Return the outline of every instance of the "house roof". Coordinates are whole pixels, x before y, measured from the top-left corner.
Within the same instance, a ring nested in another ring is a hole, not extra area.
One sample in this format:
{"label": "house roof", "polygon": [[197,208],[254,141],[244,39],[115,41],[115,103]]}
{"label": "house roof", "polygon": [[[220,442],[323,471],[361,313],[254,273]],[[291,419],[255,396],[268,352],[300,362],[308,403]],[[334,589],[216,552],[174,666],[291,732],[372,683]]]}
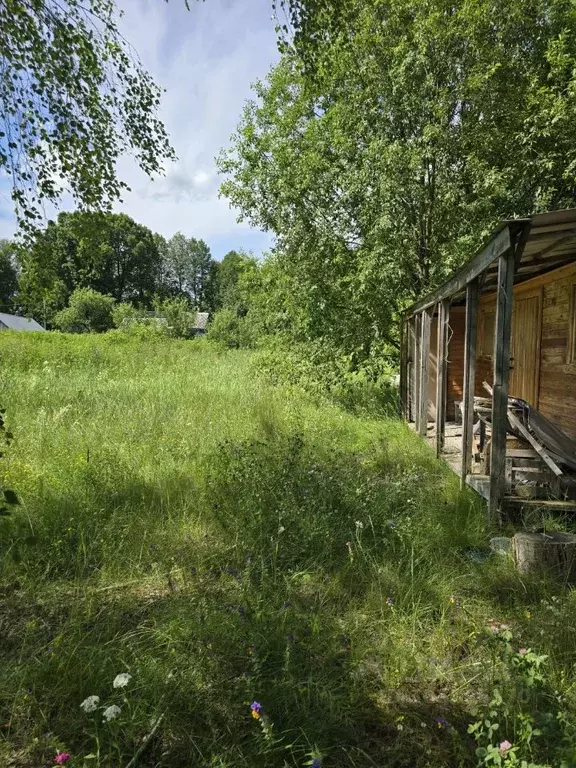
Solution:
{"label": "house roof", "polygon": [[12,330],[37,331],[45,331],[45,329],[37,322],[34,319],[5,313],[0,313],[0,324],[1,324]]}
{"label": "house roof", "polygon": [[205,330],[209,319],[209,312],[197,312],[195,321],[194,325],[194,329],[199,330]]}
{"label": "house roof", "polygon": [[576,261],[576,208],[537,214],[527,218],[502,221],[485,242],[473,258],[468,261],[437,289],[421,299],[406,311],[407,317],[428,308],[444,299],[450,298],[454,304],[465,298],[466,285],[479,275],[484,274],[484,278],[480,289],[482,293],[490,293],[496,289],[499,256],[508,250],[512,242],[524,243],[520,259],[517,264],[514,282],[519,283]]}

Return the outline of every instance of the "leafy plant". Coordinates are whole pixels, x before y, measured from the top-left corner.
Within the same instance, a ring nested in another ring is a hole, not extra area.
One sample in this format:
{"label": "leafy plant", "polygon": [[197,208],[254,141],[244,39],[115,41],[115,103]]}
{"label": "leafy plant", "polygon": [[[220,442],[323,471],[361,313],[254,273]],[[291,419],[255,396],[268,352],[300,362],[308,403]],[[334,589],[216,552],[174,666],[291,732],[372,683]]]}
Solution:
{"label": "leafy plant", "polygon": [[68,307],[54,315],[54,325],[62,331],[69,333],[80,333],[103,332],[113,328],[113,319],[112,314],[115,302],[113,297],[101,294],[91,288],[79,288],[72,293]]}

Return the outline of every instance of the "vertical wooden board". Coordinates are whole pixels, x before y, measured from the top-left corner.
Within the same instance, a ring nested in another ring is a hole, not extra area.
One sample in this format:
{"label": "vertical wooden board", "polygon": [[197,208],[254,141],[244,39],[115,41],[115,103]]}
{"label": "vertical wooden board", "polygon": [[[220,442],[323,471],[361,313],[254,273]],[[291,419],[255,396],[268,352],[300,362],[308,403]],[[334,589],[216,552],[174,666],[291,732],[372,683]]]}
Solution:
{"label": "vertical wooden board", "polygon": [[400,325],[400,389],[401,415],[404,420],[408,420],[409,405],[408,402],[408,381],[407,383],[408,372],[407,368],[408,364],[408,320],[403,318]]}
{"label": "vertical wooden board", "polygon": [[429,310],[425,310],[421,313],[420,344],[420,381],[419,404],[419,418],[418,431],[421,436],[427,436],[428,412],[429,370],[430,356],[430,337],[431,319]]}
{"label": "vertical wooden board", "polygon": [[448,334],[449,310],[450,304],[449,300],[443,300],[438,306],[437,359],[436,398],[436,453],[439,458],[443,450],[445,441],[446,406],[447,386],[447,374]]}
{"label": "vertical wooden board", "polygon": [[413,374],[413,399],[414,421],[416,429],[418,432],[420,428],[420,390],[421,368],[421,354],[420,350],[421,344],[421,314],[414,315],[414,351]]}
{"label": "vertical wooden board", "polygon": [[490,482],[489,513],[493,520],[497,519],[500,502],[504,492],[506,447],[508,391],[510,356],[511,327],[513,303],[513,286],[515,262],[515,248],[511,249],[499,257],[497,294],[496,299],[496,315],[493,388],[491,453],[490,464]]}
{"label": "vertical wooden board", "polygon": [[462,452],[461,481],[464,485],[471,468],[473,440],[473,426],[475,379],[476,350],[478,319],[479,277],[467,285],[466,302],[466,320],[464,354],[463,420],[462,437]]}
{"label": "vertical wooden board", "polygon": [[525,399],[534,407],[538,408],[538,384],[540,363],[541,305],[540,288],[535,295],[525,296],[515,294],[512,321],[510,365],[509,396]]}

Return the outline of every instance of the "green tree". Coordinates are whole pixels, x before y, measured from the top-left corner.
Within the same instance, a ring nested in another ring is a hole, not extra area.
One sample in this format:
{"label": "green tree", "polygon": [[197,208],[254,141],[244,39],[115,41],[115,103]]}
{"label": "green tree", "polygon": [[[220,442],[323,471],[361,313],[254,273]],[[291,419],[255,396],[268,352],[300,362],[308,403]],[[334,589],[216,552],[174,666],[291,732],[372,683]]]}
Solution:
{"label": "green tree", "polygon": [[17,250],[15,244],[9,240],[5,239],[0,239],[0,311],[5,312],[10,312],[13,308],[13,303],[18,287],[18,279],[16,255]]}
{"label": "green tree", "polygon": [[571,2],[540,0],[446,4],[443,0],[354,0],[333,3],[318,1],[289,3],[305,13],[296,19],[295,51],[290,49],[265,83],[256,84],[256,99],[248,104],[230,150],[220,157],[220,169],[229,176],[222,190],[250,222],[276,234],[278,264],[293,286],[288,308],[298,316],[297,329],[309,338],[330,338],[356,366],[383,345],[395,342],[396,312],[445,278],[446,274],[470,255],[497,221],[506,217],[574,204],[574,173],[576,169],[576,9]]}
{"label": "green tree", "polygon": [[68,0],[64,5],[54,0],[32,3],[21,0],[4,0],[0,5],[0,58],[2,74],[0,80],[0,168],[12,181],[12,200],[22,225],[27,230],[41,218],[41,201],[57,201],[66,188],[79,204],[88,208],[106,208],[120,196],[125,184],[117,179],[116,166],[119,157],[129,151],[148,175],[162,171],[163,163],[174,158],[164,127],[157,117],[161,91],[143,68],[130,45],[118,31],[117,13],[113,0]]}
{"label": "green tree", "polygon": [[125,214],[76,212],[60,214],[56,222],[49,222],[47,229],[36,232],[30,247],[22,255],[22,266],[20,278],[20,300],[27,311],[49,320],[57,310],[63,308],[74,290],[81,287],[89,287],[101,293],[111,295],[115,300],[149,306],[160,284],[161,264],[157,244],[151,231]]}
{"label": "green tree", "polygon": [[79,288],[72,293],[68,307],[58,312],[54,318],[54,325],[63,332],[74,333],[104,332],[113,328],[113,310],[115,303],[114,298],[100,293],[90,288]]}
{"label": "green tree", "polygon": [[164,253],[163,276],[165,290],[173,295],[186,296],[193,307],[200,310],[209,311],[213,309],[216,284],[216,267],[207,244],[202,239],[188,238],[179,232],[166,242]]}
{"label": "green tree", "polygon": [[224,307],[237,309],[243,302],[246,297],[242,295],[241,286],[240,284],[242,275],[255,269],[257,265],[256,259],[252,255],[248,254],[241,250],[238,251],[232,250],[227,252],[218,266],[218,271],[216,305],[219,309]]}

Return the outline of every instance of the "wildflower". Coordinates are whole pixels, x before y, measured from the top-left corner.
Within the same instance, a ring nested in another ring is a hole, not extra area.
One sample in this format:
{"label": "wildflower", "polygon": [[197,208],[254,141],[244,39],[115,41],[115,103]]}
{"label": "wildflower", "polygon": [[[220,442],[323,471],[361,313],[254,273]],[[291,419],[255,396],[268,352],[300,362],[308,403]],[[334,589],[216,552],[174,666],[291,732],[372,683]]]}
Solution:
{"label": "wildflower", "polygon": [[255,719],[261,719],[262,715],[262,706],[259,702],[255,701],[254,700],[250,706],[251,712],[252,717]]}
{"label": "wildflower", "polygon": [[121,711],[120,707],[116,705],[112,705],[104,710],[103,715],[103,722],[108,722],[115,719],[120,715]]}
{"label": "wildflower", "polygon": [[81,709],[83,709],[85,713],[90,713],[95,711],[100,701],[99,696],[95,695],[91,695],[84,700],[80,705]]}
{"label": "wildflower", "polygon": [[319,758],[314,758],[311,764],[311,768],[321,768],[321,759]]}
{"label": "wildflower", "polygon": [[281,525],[280,525],[278,529],[278,533],[279,535],[281,534],[285,531],[285,527]]}
{"label": "wildflower", "polygon": [[54,758],[54,762],[59,765],[63,765],[67,763],[70,759],[70,754],[65,752],[58,752]]}
{"label": "wildflower", "polygon": [[113,688],[125,688],[133,676],[128,673],[119,673],[115,678],[113,682]]}
{"label": "wildflower", "polygon": [[356,520],[358,521],[355,521],[356,528],[359,530],[362,530],[364,526],[363,522]]}
{"label": "wildflower", "polygon": [[388,596],[386,599],[386,603],[388,607],[392,608],[394,606],[394,602],[393,598]]}
{"label": "wildflower", "polygon": [[458,605],[458,598],[454,595],[450,595],[449,599],[449,603],[453,605]]}
{"label": "wildflower", "polygon": [[502,757],[506,757],[508,753],[512,747],[512,744],[507,740],[503,740],[499,745],[499,752]]}
{"label": "wildflower", "polygon": [[436,723],[438,728],[441,729],[447,729],[451,727],[451,725],[447,719],[442,716],[440,716],[436,718]]}
{"label": "wildflower", "polygon": [[346,547],[348,548],[350,555],[352,552],[352,543],[349,541],[346,542]]}
{"label": "wildflower", "polygon": [[502,623],[495,622],[494,620],[490,620],[488,625],[490,630],[494,634],[498,634],[509,629],[509,625]]}
{"label": "wildflower", "polygon": [[527,653],[528,652],[526,648],[520,648],[518,652],[520,656],[525,656]]}

